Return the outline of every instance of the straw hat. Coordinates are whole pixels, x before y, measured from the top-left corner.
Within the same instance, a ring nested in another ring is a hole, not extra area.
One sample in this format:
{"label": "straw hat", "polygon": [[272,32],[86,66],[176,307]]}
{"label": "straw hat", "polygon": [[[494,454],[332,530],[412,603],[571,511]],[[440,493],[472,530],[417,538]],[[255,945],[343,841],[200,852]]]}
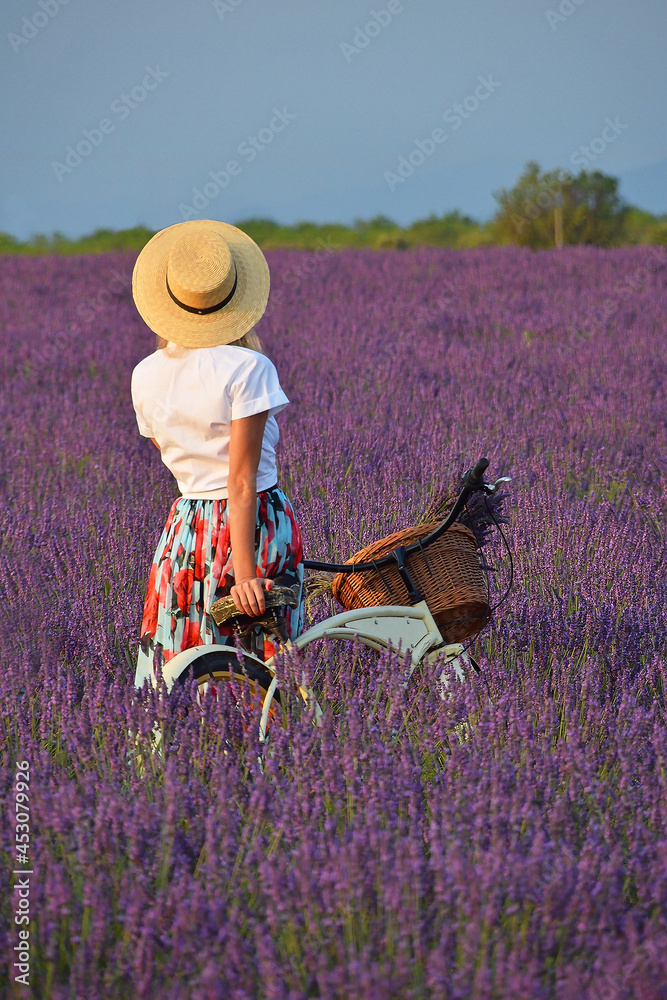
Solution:
{"label": "straw hat", "polygon": [[185,347],[208,347],[229,343],[240,338],[258,322],[266,308],[270,284],[268,264],[261,250],[249,236],[233,225],[213,220],[194,220],[174,225],[160,231],[148,242],[139,255],[133,271],[132,288],[136,307],[149,328],[167,340]]}

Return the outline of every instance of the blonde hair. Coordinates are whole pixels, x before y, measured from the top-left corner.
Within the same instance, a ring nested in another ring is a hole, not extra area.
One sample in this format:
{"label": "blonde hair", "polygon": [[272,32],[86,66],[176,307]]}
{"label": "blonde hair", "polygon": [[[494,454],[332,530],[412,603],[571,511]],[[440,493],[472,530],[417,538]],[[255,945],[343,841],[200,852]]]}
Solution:
{"label": "blonde hair", "polygon": [[[245,335],[229,344],[228,346],[235,346],[253,350],[259,353],[264,354],[260,339],[253,326]],[[160,350],[166,347],[169,341],[156,334],[155,341],[155,351]]]}
{"label": "blonde hair", "polygon": [[252,350],[262,354],[264,353],[260,339],[254,328],[251,328],[244,336],[237,340],[232,342],[229,346],[237,346]]}

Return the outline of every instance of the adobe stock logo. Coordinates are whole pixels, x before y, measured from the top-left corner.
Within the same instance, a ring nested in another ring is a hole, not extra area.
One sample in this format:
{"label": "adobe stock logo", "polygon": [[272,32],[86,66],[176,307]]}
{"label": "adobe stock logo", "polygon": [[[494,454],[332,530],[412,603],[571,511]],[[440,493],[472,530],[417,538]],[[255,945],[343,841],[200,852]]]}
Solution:
{"label": "adobe stock logo", "polygon": [[276,307],[282,306],[286,293],[286,287],[293,290],[299,287],[304,280],[308,281],[316,270],[320,268],[321,264],[332,256],[337,250],[341,249],[341,244],[333,243],[328,238],[315,240],[319,245],[316,251],[307,253],[304,258],[290,268],[282,277],[280,286],[271,289],[269,300],[262,319],[269,318],[273,313]]}
{"label": "adobe stock logo", "polygon": [[[63,162],[53,160],[51,166],[57,179],[61,184],[65,175],[70,174],[104,141],[105,136],[114,131],[117,124],[111,119],[107,117],[100,119],[97,126],[89,129],[85,127],[82,131],[83,138],[78,141],[75,147],[71,144],[66,147]],[[135,108],[145,100],[149,92],[156,89],[169,73],[160,69],[159,63],[155,69],[146,66],[146,73],[140,84],[135,85],[129,92],[122,94],[111,103],[110,110],[121,121],[125,120]]]}
{"label": "adobe stock logo", "polygon": [[[189,221],[198,217],[212,200],[228,187],[233,177],[239,176],[243,169],[240,159],[229,159],[223,168],[217,171],[209,171],[208,180],[200,187],[193,188],[193,196],[192,203],[179,203],[179,210],[183,221]],[[283,131],[296,118],[296,114],[288,112],[284,105],[283,108],[274,107],[272,116],[267,125],[248,137],[237,146],[236,152],[238,157],[249,163],[253,162],[260,153],[271,144],[276,136]]]}
{"label": "adobe stock logo", "polygon": [[564,22],[575,12],[577,8],[583,4],[586,0],[562,0],[557,11],[549,10],[545,12],[546,18],[552,29],[552,31],[556,29],[559,23]]}
{"label": "adobe stock logo", "polygon": [[584,170],[604,152],[609,144],[615,142],[621,132],[630,126],[626,123],[621,122],[620,117],[616,116],[612,121],[609,117],[605,118],[605,127],[601,130],[601,134],[590,141],[588,145],[582,145],[570,155],[570,162],[575,166],[579,166]]}
{"label": "adobe stock logo", "polygon": [[78,338],[85,332],[84,327],[100,319],[113,302],[131,297],[131,272],[121,271],[115,266],[106,280],[79,302],[76,308],[74,322],[66,329],[55,330],[41,349],[37,350],[24,362],[16,383],[20,391],[34,391],[34,380],[39,378],[46,370],[51,368],[62,353],[73,349]]}
{"label": "adobe stock logo", "polygon": [[71,0],[38,0],[38,10],[34,11],[31,17],[23,16],[20,33],[8,33],[8,41],[16,54],[33,38],[59,13],[61,7],[67,5]]}
{"label": "adobe stock logo", "polygon": [[[395,190],[396,186],[414,174],[416,168],[420,166],[435,152],[436,146],[447,141],[448,135],[444,129],[437,127],[432,130],[428,137],[414,140],[414,147],[406,156],[399,156],[396,172],[386,171],[384,177],[391,191]],[[444,112],[441,118],[451,126],[451,132],[457,131],[461,126],[497,88],[501,86],[501,82],[495,81],[491,75],[485,76],[478,76],[479,83],[473,93],[467,95],[461,103],[455,104]]]}
{"label": "adobe stock logo", "polygon": [[225,14],[231,13],[245,1],[243,0],[213,0],[213,5],[221,22],[224,20]]}
{"label": "adobe stock logo", "polygon": [[340,42],[340,49],[347,63],[350,64],[354,55],[357,55],[370,44],[371,40],[379,35],[383,29],[389,25],[397,14],[402,13],[404,9],[400,0],[388,0],[386,7],[379,10],[370,10],[370,20],[362,27],[356,25],[352,43],[346,42]]}

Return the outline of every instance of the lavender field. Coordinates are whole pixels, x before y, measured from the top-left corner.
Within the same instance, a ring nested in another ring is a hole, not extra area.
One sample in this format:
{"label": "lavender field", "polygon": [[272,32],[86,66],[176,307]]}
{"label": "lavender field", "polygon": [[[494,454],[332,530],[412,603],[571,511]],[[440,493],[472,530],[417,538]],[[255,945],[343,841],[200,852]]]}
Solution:
{"label": "lavender field", "polygon": [[[16,762],[28,761],[30,987],[15,984],[18,894],[8,879],[1,906],[1,996],[246,1000],[475,998],[479,1000],[656,1000],[667,995],[667,763],[666,660],[667,358],[665,347],[667,252],[664,248],[529,250],[501,247],[472,250],[267,252],[273,292],[258,330],[292,403],[280,416],[279,474],[302,525],[307,558],[339,558],[416,521],[437,494],[482,454],[490,458],[489,477],[511,475],[507,533],[515,562],[513,591],[472,647],[483,673],[443,703],[426,667],[404,688],[405,660],[332,643],[278,663],[286,681],[304,666],[329,707],[321,729],[295,709],[264,752],[256,739],[260,704],[224,698],[201,715],[191,686],[170,700],[133,695],[134,662],[149,563],[177,488],[152,444],[139,436],[130,397],[130,371],[154,345],[130,298],[133,256],[1,258],[0,662],[2,858],[5,871],[16,870]],[[165,763],[128,764],[128,728],[147,740],[152,712],[169,730]],[[508,558],[494,543],[495,593],[508,583]],[[471,739],[460,742],[452,728],[470,715],[477,721]],[[308,606],[311,621],[335,611],[325,595]]]}

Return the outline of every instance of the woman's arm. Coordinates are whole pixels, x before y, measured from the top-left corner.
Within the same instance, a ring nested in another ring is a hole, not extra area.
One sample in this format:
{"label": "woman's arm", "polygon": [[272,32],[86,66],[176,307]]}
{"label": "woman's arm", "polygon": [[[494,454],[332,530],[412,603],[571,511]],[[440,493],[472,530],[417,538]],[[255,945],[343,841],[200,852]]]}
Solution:
{"label": "woman's arm", "polygon": [[263,590],[272,588],[272,582],[256,574],[255,539],[257,492],[256,480],[268,410],[248,417],[232,420],[229,449],[228,502],[228,515],[235,579],[231,594],[237,607],[245,613],[254,616],[263,613],[265,606]]}

